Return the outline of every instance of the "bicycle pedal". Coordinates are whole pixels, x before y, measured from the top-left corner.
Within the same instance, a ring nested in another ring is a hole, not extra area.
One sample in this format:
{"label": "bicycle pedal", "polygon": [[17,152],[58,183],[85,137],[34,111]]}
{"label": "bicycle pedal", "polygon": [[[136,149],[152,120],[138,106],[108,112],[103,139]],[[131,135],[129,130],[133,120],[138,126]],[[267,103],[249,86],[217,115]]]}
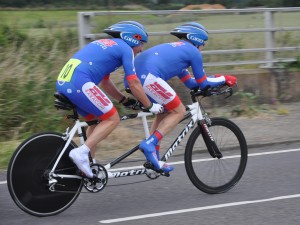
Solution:
{"label": "bicycle pedal", "polygon": [[[150,169],[155,171],[153,164],[149,161],[147,161],[144,163],[144,167],[147,169]],[[156,170],[156,172],[157,172],[157,171]]]}
{"label": "bicycle pedal", "polygon": [[166,173],[164,172],[160,174],[163,176],[170,177],[170,173]]}
{"label": "bicycle pedal", "polygon": [[154,168],[153,164],[149,161],[147,161],[144,163],[144,167],[147,169],[150,169],[160,174],[163,172],[161,169],[158,170]]}

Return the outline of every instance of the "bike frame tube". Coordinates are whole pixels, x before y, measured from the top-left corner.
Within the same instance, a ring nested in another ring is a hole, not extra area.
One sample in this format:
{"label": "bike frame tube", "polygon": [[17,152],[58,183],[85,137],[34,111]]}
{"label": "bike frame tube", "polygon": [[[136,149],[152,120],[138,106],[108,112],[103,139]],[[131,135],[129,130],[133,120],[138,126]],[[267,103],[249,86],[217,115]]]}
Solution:
{"label": "bike frame tube", "polygon": [[[58,163],[72,140],[73,139],[76,132],[81,132],[82,135],[81,125],[82,126],[87,126],[87,123],[85,122],[81,122],[78,120],[76,120],[74,125],[70,132],[66,133],[67,137],[67,141],[63,149],[60,153],[55,163],[50,172],[50,174],[54,174],[54,172],[58,164]],[[65,175],[60,175],[56,174],[56,176],[65,177]]]}
{"label": "bike frame tube", "polygon": [[139,145],[136,146],[132,149],[128,151],[116,159],[110,163],[109,163],[104,166],[106,170],[107,169],[108,170],[109,169],[120,162],[124,159],[128,157],[128,156],[132,154],[136,151],[139,150]]}
{"label": "bike frame tube", "polygon": [[83,134],[82,127],[88,126],[89,125],[85,122],[79,122],[77,125],[77,132],[80,139],[81,146],[82,145],[83,145],[85,141],[84,138]]}
{"label": "bike frame tube", "polygon": [[114,171],[116,172],[111,171],[107,171],[108,177],[109,178],[118,178],[122,177],[131,176],[142,175],[148,173],[147,169],[146,169],[143,167],[135,169],[120,171]]}
{"label": "bike frame tube", "polygon": [[142,120],[145,134],[145,138],[147,139],[150,135],[148,124],[146,116],[142,116]]}

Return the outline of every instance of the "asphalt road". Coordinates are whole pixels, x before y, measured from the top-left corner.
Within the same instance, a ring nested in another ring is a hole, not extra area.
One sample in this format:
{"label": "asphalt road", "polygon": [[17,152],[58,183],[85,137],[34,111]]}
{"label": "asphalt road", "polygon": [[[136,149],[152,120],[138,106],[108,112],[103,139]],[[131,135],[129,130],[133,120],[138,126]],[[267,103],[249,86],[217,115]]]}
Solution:
{"label": "asphalt road", "polygon": [[[109,180],[107,187],[101,192],[96,194],[82,193],[73,205],[61,214],[55,216],[38,218],[25,213],[16,206],[10,197],[5,180],[5,171],[0,172],[0,225],[28,224],[35,225],[41,224],[46,225],[54,224],[69,225],[97,225],[106,223],[127,225],[162,224],[178,225],[187,224],[208,225],[212,224],[233,225],[300,225],[300,219],[300,142],[294,142],[289,144],[279,144],[249,149],[249,156],[247,168],[241,180],[233,189],[226,193],[215,195],[205,194],[194,187],[187,177],[183,164],[176,164],[175,169],[169,178],[161,177],[156,180],[148,180],[146,176],[136,176]],[[182,156],[177,156],[174,161],[183,161]],[[121,166],[135,166],[130,163]]]}

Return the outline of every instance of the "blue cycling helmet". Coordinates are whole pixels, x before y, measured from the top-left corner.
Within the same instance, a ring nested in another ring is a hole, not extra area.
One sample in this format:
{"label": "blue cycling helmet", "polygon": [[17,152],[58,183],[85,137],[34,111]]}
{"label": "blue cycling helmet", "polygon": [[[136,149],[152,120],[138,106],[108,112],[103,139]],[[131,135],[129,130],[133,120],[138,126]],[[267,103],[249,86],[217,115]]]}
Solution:
{"label": "blue cycling helmet", "polygon": [[122,21],[117,23],[110,26],[102,31],[114,37],[115,38],[120,38],[124,40],[129,46],[133,47],[138,46],[143,42],[147,42],[148,40],[148,35],[144,26],[137,22],[133,21]]}
{"label": "blue cycling helmet", "polygon": [[180,39],[184,38],[190,41],[197,47],[202,46],[200,45],[205,45],[205,41],[209,40],[208,39],[208,33],[205,27],[202,25],[198,23],[194,22],[190,22],[179,26],[173,29],[170,33]]}

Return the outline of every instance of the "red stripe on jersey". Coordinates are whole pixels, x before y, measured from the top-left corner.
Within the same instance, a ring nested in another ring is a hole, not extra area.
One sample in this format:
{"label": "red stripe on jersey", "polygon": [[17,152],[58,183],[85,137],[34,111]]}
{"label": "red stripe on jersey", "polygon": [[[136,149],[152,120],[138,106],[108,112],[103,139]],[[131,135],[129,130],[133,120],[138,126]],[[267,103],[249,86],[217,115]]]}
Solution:
{"label": "red stripe on jersey", "polygon": [[110,77],[110,74],[106,75],[105,75],[103,79],[105,80],[109,80],[110,79],[109,75]]}
{"label": "red stripe on jersey", "polygon": [[196,80],[197,83],[201,83],[205,81],[207,78],[205,74],[202,78]]}
{"label": "red stripe on jersey", "polygon": [[131,80],[138,79],[136,74],[134,74],[126,76],[126,80]]}
{"label": "red stripe on jersey", "polygon": [[183,83],[192,77],[190,76],[192,75],[188,74],[187,75],[181,78],[181,80]]}

